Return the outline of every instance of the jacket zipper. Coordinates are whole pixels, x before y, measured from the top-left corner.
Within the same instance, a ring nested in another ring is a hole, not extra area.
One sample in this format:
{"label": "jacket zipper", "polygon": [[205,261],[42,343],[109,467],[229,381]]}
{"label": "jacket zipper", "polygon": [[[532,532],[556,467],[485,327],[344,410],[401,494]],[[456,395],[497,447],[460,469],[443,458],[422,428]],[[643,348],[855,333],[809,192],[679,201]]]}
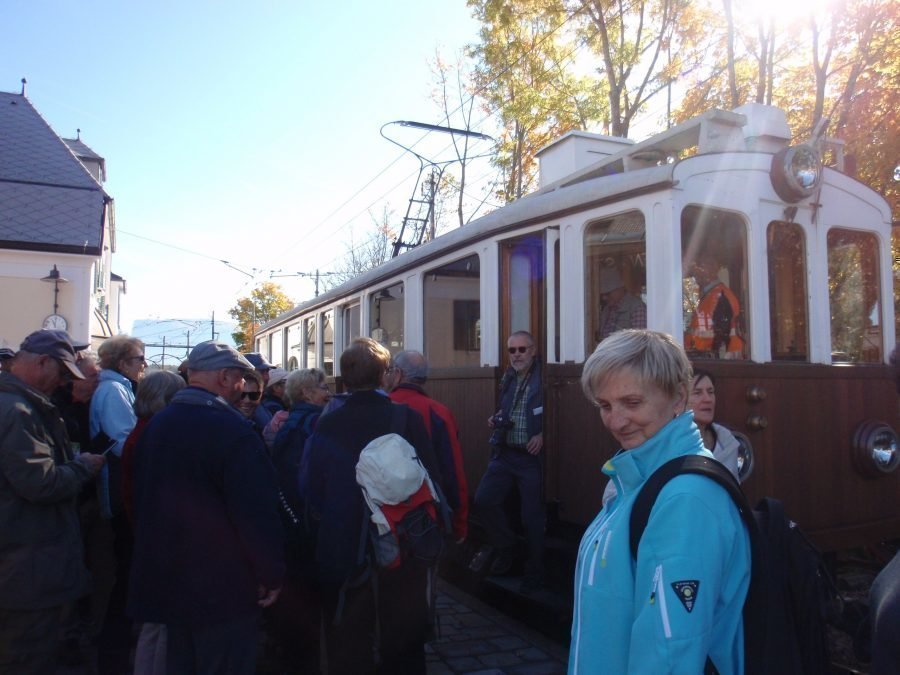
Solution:
{"label": "jacket zipper", "polygon": [[663,630],[666,638],[672,638],[671,627],[668,614],[664,589],[663,569],[662,565],[657,565],[654,575],[650,597],[650,604],[658,603]]}

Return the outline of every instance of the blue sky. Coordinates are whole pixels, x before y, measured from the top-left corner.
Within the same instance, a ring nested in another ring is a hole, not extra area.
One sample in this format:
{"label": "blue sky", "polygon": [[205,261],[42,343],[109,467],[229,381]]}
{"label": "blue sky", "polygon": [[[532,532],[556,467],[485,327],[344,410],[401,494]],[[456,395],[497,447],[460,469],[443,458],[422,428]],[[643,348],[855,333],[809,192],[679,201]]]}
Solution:
{"label": "blue sky", "polygon": [[[80,127],[82,140],[107,159],[107,191],[115,198],[118,236],[113,269],[128,281],[123,327],[128,329],[134,319],[226,317],[225,311],[258,280],[267,280],[273,268],[287,272],[327,270],[343,255],[351,235],[360,240],[371,227],[370,209],[379,213],[386,200],[395,211],[404,211],[417,163],[407,156],[381,174],[402,152],[379,136],[380,125],[398,118],[440,123],[440,110],[430,97],[433,85],[429,64],[438,50],[451,61],[464,45],[476,41],[478,28],[463,0],[346,0],[341,3],[210,0],[130,2],[91,0],[3,0],[0,4],[0,90],[18,92],[22,76],[28,79],[28,97],[58,134],[72,138]],[[276,278],[297,301],[312,296],[311,281]],[[225,258],[253,278],[221,264]]]}

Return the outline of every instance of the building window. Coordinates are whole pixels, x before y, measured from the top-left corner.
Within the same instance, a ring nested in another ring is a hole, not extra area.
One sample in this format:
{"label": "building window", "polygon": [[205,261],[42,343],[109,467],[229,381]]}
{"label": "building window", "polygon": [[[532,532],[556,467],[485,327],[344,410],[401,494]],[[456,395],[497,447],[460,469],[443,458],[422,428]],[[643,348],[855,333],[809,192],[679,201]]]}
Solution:
{"label": "building window", "polygon": [[298,369],[303,356],[302,331],[301,324],[297,323],[289,326],[287,330],[288,346],[288,370],[293,370]]}

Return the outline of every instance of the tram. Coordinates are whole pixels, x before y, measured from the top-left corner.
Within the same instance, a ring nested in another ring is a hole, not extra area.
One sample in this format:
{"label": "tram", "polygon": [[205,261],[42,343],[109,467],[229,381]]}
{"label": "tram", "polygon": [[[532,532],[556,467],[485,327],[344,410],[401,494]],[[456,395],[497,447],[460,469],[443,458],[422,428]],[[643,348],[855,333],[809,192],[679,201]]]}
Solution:
{"label": "tram", "polygon": [[[741,438],[743,485],[751,500],[767,495],[783,499],[787,511],[823,550],[833,551],[900,537],[900,455],[897,448],[898,408],[894,371],[887,361],[895,342],[890,208],[881,196],[842,171],[840,145],[794,144],[783,110],[751,103],[733,111],[713,110],[641,142],[573,131],[539,151],[540,189],[459,229],[455,229],[289,311],[259,329],[256,349],[286,368],[322,366],[340,388],[339,352],[357,336],[370,335],[393,352],[414,348],[426,354],[431,365],[428,392],[453,410],[459,421],[468,481],[473,494],[489,458],[487,419],[495,407],[499,379],[505,368],[505,338],[522,328],[534,334],[544,366],[545,499],[554,522],[577,530],[587,524],[600,508],[605,479],[599,468],[617,449],[578,385],[583,362],[602,337],[603,279],[613,270],[626,290],[645,304],[647,327],[683,337],[693,363],[717,377],[717,419]],[[736,297],[731,346],[714,345],[692,336],[702,301],[699,261],[714,261],[712,275]],[[831,167],[822,166],[823,148],[832,155]]]}

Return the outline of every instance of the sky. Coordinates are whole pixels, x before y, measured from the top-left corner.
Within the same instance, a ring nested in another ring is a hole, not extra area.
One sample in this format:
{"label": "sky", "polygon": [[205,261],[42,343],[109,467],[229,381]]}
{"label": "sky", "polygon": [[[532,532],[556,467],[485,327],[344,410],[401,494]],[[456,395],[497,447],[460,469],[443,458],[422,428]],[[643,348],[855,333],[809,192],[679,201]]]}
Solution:
{"label": "sky", "polygon": [[[129,333],[134,320],[227,318],[227,310],[261,281],[277,281],[296,302],[314,296],[312,279],[294,274],[333,270],[351,244],[358,244],[373,229],[372,220],[387,206],[401,218],[413,188],[418,162],[378,134],[383,124],[400,119],[442,124],[441,110],[432,98],[433,78],[430,64],[438,52],[449,61],[477,38],[478,28],[463,0],[344,0],[340,2],[203,0],[138,2],[105,0],[0,0],[0,90],[19,93],[24,76],[30,101],[60,136],[73,138],[79,128],[82,140],[106,160],[108,179],[104,187],[115,201],[117,235],[112,270],[127,280],[122,326]],[[400,141],[412,145],[421,134],[390,126]]]}

